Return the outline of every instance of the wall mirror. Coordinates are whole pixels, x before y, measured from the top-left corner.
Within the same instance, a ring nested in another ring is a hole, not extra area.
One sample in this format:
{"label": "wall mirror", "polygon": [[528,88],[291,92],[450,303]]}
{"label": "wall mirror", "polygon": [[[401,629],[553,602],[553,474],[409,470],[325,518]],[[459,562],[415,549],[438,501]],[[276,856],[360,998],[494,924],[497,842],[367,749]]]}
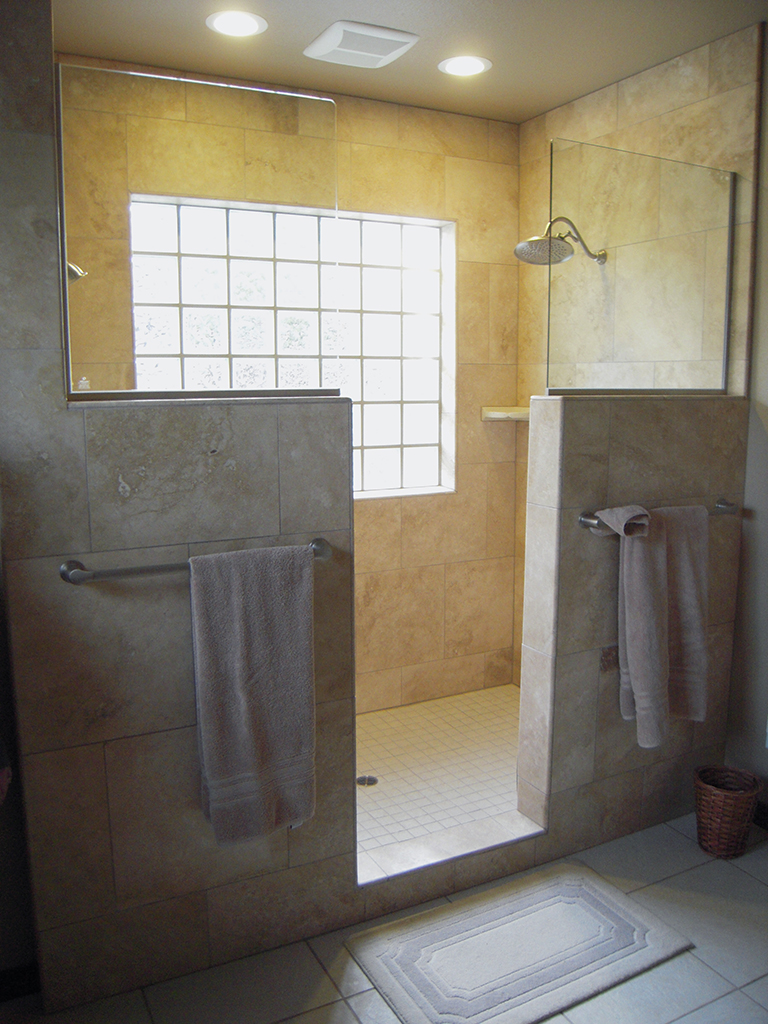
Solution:
{"label": "wall mirror", "polygon": [[60,64],[58,78],[63,262],[67,269],[64,307],[68,345],[69,399],[222,393],[337,394],[338,347],[350,343],[333,302],[332,266],[337,262],[336,111],[332,100],[258,88]]}
{"label": "wall mirror", "polygon": [[[581,243],[564,221],[553,222],[551,236],[564,235],[573,255],[549,265],[548,390],[552,394],[580,391],[723,391],[726,387],[734,218],[735,173],[555,138],[551,152],[550,220],[568,217],[582,237]],[[604,263],[594,257],[604,249]]]}

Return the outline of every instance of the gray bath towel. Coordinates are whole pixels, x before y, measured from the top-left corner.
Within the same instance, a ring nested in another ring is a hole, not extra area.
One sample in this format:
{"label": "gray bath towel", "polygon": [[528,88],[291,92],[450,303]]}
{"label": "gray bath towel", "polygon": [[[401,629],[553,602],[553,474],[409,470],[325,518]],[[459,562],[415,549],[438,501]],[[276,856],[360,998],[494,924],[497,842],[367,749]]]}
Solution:
{"label": "gray bath towel", "polygon": [[307,546],[248,550],[190,558],[194,655],[203,809],[220,844],[267,835],[285,826],[300,824],[314,814],[313,551]]}
{"label": "gray bath towel", "polygon": [[[654,509],[645,532],[621,535],[618,614],[620,685],[620,711],[625,720],[637,719],[638,745],[646,749],[660,746],[666,734],[670,715],[702,722],[706,716],[707,662],[706,625],[708,582],[708,517],[706,509],[700,506]],[[596,514],[604,523],[611,518],[607,509]]]}

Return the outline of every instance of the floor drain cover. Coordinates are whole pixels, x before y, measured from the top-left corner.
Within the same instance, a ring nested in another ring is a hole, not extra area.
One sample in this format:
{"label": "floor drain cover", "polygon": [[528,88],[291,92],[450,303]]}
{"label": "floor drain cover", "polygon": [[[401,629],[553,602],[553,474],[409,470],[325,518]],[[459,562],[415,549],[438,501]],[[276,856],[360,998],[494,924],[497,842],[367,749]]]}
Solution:
{"label": "floor drain cover", "polygon": [[375,776],[369,775],[362,775],[357,778],[357,785],[362,786],[369,786],[376,785],[379,779]]}

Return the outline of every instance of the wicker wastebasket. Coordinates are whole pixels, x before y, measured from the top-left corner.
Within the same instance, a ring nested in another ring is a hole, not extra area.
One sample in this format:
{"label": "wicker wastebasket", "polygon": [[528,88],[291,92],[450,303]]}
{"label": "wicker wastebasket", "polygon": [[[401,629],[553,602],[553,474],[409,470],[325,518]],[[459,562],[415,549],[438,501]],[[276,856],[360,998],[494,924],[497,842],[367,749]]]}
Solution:
{"label": "wicker wastebasket", "polygon": [[758,795],[762,788],[762,781],[750,772],[717,765],[699,767],[694,773],[698,843],[703,850],[718,858],[731,858],[740,856],[745,852],[748,834],[754,816]]}

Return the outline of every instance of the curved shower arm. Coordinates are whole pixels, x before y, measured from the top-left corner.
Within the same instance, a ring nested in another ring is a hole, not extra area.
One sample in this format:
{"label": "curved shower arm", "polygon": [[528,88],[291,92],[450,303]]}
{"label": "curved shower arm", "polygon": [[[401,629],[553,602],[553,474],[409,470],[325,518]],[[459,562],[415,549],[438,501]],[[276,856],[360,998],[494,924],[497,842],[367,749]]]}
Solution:
{"label": "curved shower arm", "polygon": [[569,218],[561,216],[555,218],[548,223],[544,235],[550,237],[552,225],[559,222],[566,223],[571,230],[563,235],[557,236],[563,238],[572,238],[578,242],[587,256],[602,266],[607,261],[607,252],[603,249],[594,254],[588,247],[575,225]]}

